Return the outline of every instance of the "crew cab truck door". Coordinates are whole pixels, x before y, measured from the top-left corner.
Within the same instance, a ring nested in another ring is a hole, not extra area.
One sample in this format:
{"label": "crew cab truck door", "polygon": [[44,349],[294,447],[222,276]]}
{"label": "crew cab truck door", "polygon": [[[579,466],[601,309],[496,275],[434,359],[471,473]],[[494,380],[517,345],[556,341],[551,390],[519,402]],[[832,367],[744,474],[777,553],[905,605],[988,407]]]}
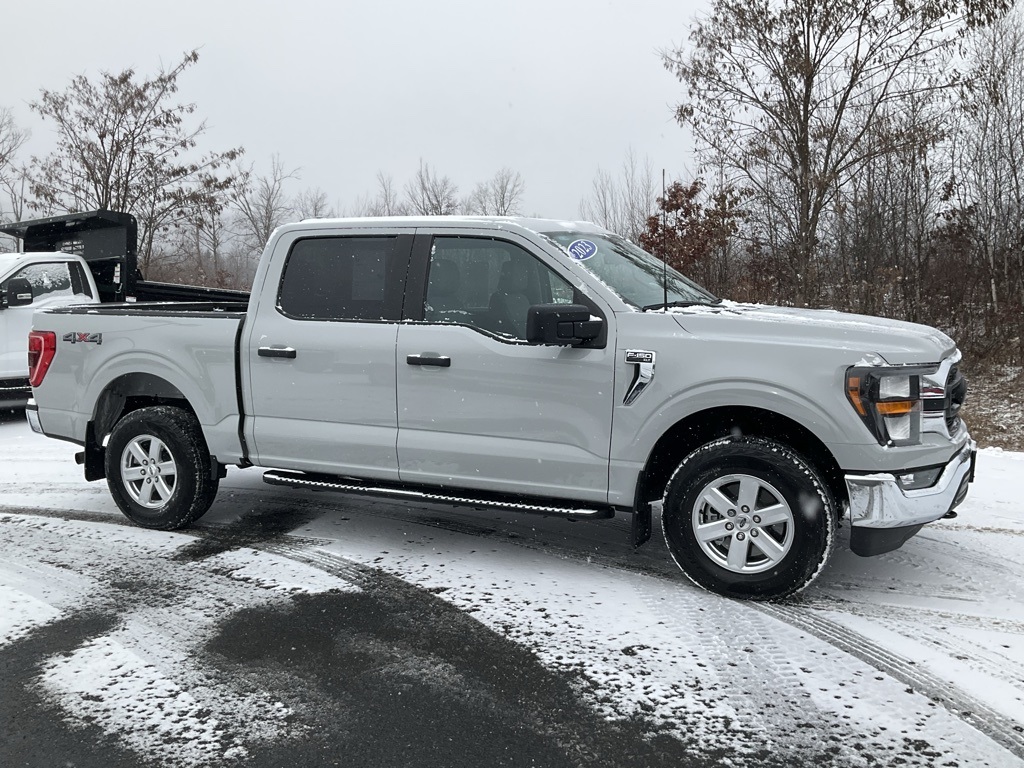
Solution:
{"label": "crew cab truck door", "polygon": [[51,261],[39,261],[21,266],[0,282],[3,297],[7,295],[7,290],[13,280],[19,280],[18,285],[27,285],[31,293],[31,303],[16,306],[8,306],[0,311],[0,378],[27,377],[28,335],[32,327],[32,317],[35,310],[87,303],[97,302],[93,285],[81,263],[56,258]]}
{"label": "crew cab truck door", "polygon": [[289,230],[277,239],[273,260],[257,302],[250,302],[248,334],[242,345],[249,369],[247,412],[251,415],[247,437],[253,462],[259,465],[315,472],[354,474],[364,477],[398,480],[395,369],[395,346],[412,235],[368,229],[356,230]]}
{"label": "crew cab truck door", "polygon": [[[417,233],[405,306],[405,322],[399,327],[397,364],[400,474],[402,481],[600,502],[606,501],[613,389],[613,344],[604,348],[536,345],[525,342],[528,307],[537,304],[572,304],[580,298],[565,277],[536,254],[527,240],[511,233],[465,230],[426,233],[421,228]],[[613,322],[611,311],[604,312],[605,322]]]}

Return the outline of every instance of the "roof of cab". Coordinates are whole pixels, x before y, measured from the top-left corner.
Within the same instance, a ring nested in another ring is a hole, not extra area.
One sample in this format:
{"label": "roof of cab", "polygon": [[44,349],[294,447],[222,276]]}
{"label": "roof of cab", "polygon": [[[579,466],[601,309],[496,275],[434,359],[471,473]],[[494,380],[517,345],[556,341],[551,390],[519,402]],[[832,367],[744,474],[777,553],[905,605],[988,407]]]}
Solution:
{"label": "roof of cab", "polygon": [[525,230],[537,234],[557,231],[604,232],[608,231],[590,222],[523,217],[469,216],[388,216],[380,217],[340,218],[328,219],[306,219],[300,222],[283,226],[282,230],[305,229],[311,224],[326,228],[412,228],[416,227],[431,228],[461,228],[492,229],[496,231]]}
{"label": "roof of cab", "polygon": [[0,253],[0,270],[4,269],[23,261],[27,261],[39,258],[44,258],[49,261],[77,261],[81,258],[74,254],[63,252],[54,252],[18,252]]}

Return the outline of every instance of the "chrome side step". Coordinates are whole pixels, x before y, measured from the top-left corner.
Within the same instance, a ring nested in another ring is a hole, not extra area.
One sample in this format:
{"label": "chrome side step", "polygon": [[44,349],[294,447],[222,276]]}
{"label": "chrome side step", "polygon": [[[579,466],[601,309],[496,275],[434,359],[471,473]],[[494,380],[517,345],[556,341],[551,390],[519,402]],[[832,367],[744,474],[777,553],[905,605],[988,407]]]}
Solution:
{"label": "chrome side step", "polygon": [[456,494],[443,493],[435,489],[367,482],[348,477],[335,477],[280,470],[269,470],[264,473],[263,479],[267,484],[291,487],[302,487],[403,499],[453,504],[461,506],[484,507],[537,514],[564,516],[570,519],[602,519],[614,517],[614,510],[609,506],[579,507],[570,503],[562,504],[555,500],[533,500],[528,497],[517,496],[505,497],[494,494],[476,495],[473,491],[461,490]]}

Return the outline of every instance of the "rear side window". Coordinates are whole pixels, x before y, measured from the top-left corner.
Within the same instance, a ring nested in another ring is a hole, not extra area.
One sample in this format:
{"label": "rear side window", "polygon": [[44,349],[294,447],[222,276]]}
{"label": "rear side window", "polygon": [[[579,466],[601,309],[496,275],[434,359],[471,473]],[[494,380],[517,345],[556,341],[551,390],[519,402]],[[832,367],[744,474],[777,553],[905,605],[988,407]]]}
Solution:
{"label": "rear side window", "polygon": [[396,254],[397,237],[324,237],[303,239],[294,244],[286,262],[279,293],[278,306],[282,313],[295,319],[377,321],[398,319],[396,303],[400,304],[402,276],[399,272]]}

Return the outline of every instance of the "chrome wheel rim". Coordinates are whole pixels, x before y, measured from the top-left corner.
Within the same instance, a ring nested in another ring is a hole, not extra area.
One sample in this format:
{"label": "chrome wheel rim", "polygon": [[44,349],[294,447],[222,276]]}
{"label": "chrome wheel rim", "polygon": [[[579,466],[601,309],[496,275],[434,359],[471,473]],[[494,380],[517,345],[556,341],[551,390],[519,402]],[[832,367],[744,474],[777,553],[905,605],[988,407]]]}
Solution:
{"label": "chrome wheel rim", "polygon": [[176,486],[176,464],[173,456],[167,446],[157,437],[150,435],[140,435],[131,440],[122,452],[121,463],[121,478],[128,495],[134,502],[147,509],[158,510],[168,503]]}
{"label": "chrome wheel rim", "polygon": [[731,474],[717,478],[702,489],[694,504],[691,517],[693,532],[702,551],[717,565],[734,573],[747,574],[762,573],[777,565],[791,550],[794,537],[794,514],[790,506],[782,495],[772,484],[756,476],[744,474]]}

